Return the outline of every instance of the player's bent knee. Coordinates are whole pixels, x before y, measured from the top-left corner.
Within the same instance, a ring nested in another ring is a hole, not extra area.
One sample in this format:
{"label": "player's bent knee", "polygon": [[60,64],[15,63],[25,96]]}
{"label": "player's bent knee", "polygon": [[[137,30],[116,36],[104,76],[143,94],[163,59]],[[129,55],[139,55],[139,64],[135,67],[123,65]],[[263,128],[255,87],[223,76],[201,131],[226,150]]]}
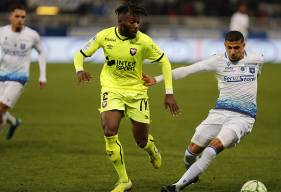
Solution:
{"label": "player's bent knee", "polygon": [[10,108],[8,106],[0,102],[0,114],[5,114],[3,113],[8,112],[6,111]]}
{"label": "player's bent knee", "polygon": [[201,153],[203,151],[204,147],[202,147],[192,142],[188,147],[188,151],[195,155],[197,155]]}
{"label": "player's bent knee", "polygon": [[102,126],[104,131],[104,135],[107,137],[113,136],[117,134],[118,132],[118,126],[105,123],[102,123]]}

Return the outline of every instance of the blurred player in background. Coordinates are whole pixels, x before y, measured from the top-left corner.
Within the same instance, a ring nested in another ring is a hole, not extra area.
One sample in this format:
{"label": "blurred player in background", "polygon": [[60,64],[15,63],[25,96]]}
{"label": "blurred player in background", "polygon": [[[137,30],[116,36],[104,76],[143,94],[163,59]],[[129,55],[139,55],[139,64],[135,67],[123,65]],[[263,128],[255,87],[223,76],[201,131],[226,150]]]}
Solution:
{"label": "blurred player in background", "polygon": [[247,38],[248,34],[249,26],[249,17],[247,13],[248,12],[248,8],[246,3],[241,3],[238,8],[238,11],[233,14],[231,18],[230,25],[230,30],[234,30],[239,31],[242,33],[245,38]]}
{"label": "blurred player in background", "polygon": [[171,67],[169,60],[149,36],[139,31],[140,21],[140,15],[146,15],[146,11],[141,7],[129,1],[124,3],[115,10],[118,18],[118,27],[113,27],[103,30],[95,35],[84,48],[77,52],[74,59],[77,77],[80,82],[87,82],[91,80],[90,74],[84,70],[83,65],[84,58],[92,56],[98,48],[102,48],[106,58],[100,77],[102,89],[101,90],[101,105],[100,109],[101,115],[101,121],[104,132],[104,137],[106,145],[106,152],[114,167],[119,176],[119,180],[112,192],[122,192],[131,189],[132,183],[127,174],[125,164],[123,149],[118,137],[118,130],[120,122],[123,116],[127,117],[131,120],[133,133],[135,140],[139,147],[145,150],[149,155],[151,162],[156,169],[160,168],[161,164],[161,156],[155,145],[153,137],[149,134],[150,112],[147,91],[147,87],[143,85],[142,74],[142,65],[144,60],[147,59],[152,62],[159,62],[162,66],[162,72],[164,76],[166,92],[165,101],[165,106],[174,115],[178,114],[179,110],[173,95]]}
{"label": "blurred player in background", "polygon": [[10,125],[10,127],[6,136],[7,139],[11,139],[13,136],[16,129],[20,124],[20,119],[16,118],[9,113],[8,110],[13,107],[22,93],[29,76],[29,69],[31,61],[31,54],[33,47],[38,53],[39,68],[40,70],[39,85],[40,89],[44,88],[46,84],[46,64],[44,56],[43,51],[40,44],[40,38],[37,32],[25,26],[26,14],[26,10],[24,6],[20,5],[14,5],[10,10],[9,21],[10,19],[10,25],[4,26],[0,28],[0,122],[2,128],[7,121]]}
{"label": "blurred player in background", "polygon": [[[187,169],[182,178],[172,185],[162,187],[161,192],[172,192],[179,191],[189,185],[198,181],[198,176],[207,169],[211,162],[215,159],[218,154],[226,148],[232,147],[239,143],[240,140],[251,131],[255,121],[257,109],[256,105],[257,89],[257,78],[260,73],[263,62],[263,58],[261,54],[247,52],[244,50],[245,44],[243,35],[238,31],[231,31],[226,34],[225,41],[225,45],[226,53],[212,56],[205,60],[201,61],[189,66],[177,68],[172,71],[174,79],[182,78],[194,73],[205,71],[215,71],[217,76],[219,92],[219,96],[214,109],[210,110],[208,117],[197,127],[189,145],[185,152],[184,159],[184,163]],[[159,76],[154,78],[144,75],[145,84],[149,86],[162,81],[163,77]],[[197,157],[201,154],[200,158]]]}

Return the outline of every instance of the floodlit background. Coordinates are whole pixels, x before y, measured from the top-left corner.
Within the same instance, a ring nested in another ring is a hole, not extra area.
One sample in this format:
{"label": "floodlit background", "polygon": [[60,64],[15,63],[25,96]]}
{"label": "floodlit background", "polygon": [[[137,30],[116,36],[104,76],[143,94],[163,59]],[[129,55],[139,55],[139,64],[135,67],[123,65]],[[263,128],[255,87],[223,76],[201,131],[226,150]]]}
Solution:
{"label": "floodlit background", "polygon": [[[48,65],[47,70],[48,83],[46,90],[40,91],[37,86],[38,73],[37,54],[32,55],[36,65],[31,65],[31,77],[24,93],[11,113],[19,117],[24,121],[11,141],[5,141],[5,129],[0,134],[0,192],[69,192],[92,191],[97,192],[110,191],[116,181],[117,177],[110,162],[106,157],[102,130],[100,126],[99,108],[99,75],[102,65],[91,65],[103,63],[104,58],[102,51],[98,51],[84,67],[95,77],[89,85],[78,86],[72,61],[73,54],[83,46],[89,38],[102,29],[116,25],[116,18],[114,11],[121,1],[115,0],[26,0],[21,2],[28,7],[27,25],[38,31],[42,37],[43,48],[46,52]],[[281,131],[280,126],[281,102],[280,103],[281,51],[281,2],[277,0],[247,0],[250,19],[250,28],[246,49],[263,53],[266,60],[259,82],[258,99],[258,117],[252,133],[235,148],[222,153],[202,176],[200,183],[189,187],[184,191],[201,192],[238,192],[245,181],[255,179],[262,181],[270,192],[279,192],[281,187],[280,142]],[[192,135],[196,126],[207,116],[209,110],[214,106],[217,95],[216,81],[213,73],[203,73],[182,79],[174,82],[175,95],[182,111],[182,115],[173,119],[163,106],[164,90],[163,84],[157,85],[149,89],[150,103],[152,118],[151,131],[155,138],[163,157],[163,167],[159,170],[155,171],[150,164],[147,155],[134,144],[129,121],[124,119],[119,130],[119,137],[124,147],[128,173],[134,184],[133,192],[158,192],[161,186],[176,181],[185,170],[182,162],[184,150]],[[142,19],[142,31],[150,35],[170,58],[173,68],[185,65],[223,51],[223,36],[228,31],[231,15],[236,11],[239,0],[141,0],[150,15]],[[0,26],[8,24],[8,7],[19,1],[11,0],[0,0]],[[144,73],[154,75],[161,73],[161,68],[157,65],[144,65]]]}
{"label": "floodlit background", "polygon": [[[229,29],[231,15],[236,11],[240,1],[236,0],[154,0],[148,1],[142,0],[143,3],[149,13],[148,17],[143,18],[142,31],[148,33],[161,47],[173,62],[187,62],[199,60],[224,50],[222,42],[224,35]],[[44,47],[47,52],[49,62],[58,62],[63,63],[72,61],[72,56],[89,38],[102,29],[116,25],[116,19],[114,11],[120,2],[112,0],[58,0],[27,0],[22,2],[29,8],[30,13],[27,24],[38,31],[43,37],[43,41]],[[281,25],[281,5],[279,1],[275,0],[266,1],[248,0],[248,11],[250,18],[250,26],[248,46],[247,49],[252,50],[257,50],[263,53],[267,62],[281,62],[281,35],[280,31]],[[5,12],[14,1],[10,0],[1,0],[0,5],[1,17],[0,25],[8,24],[7,15]],[[101,50],[93,58],[95,62],[102,63],[104,58]]]}

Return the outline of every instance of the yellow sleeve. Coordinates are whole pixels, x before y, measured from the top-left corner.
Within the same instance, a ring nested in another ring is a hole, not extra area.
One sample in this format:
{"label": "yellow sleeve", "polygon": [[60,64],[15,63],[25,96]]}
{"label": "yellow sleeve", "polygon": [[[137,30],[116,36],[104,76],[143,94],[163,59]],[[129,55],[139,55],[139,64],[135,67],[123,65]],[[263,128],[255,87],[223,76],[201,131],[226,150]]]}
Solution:
{"label": "yellow sleeve", "polygon": [[99,42],[100,36],[101,36],[99,32],[95,37],[91,38],[84,47],[77,52],[74,57],[74,65],[76,70],[77,71],[75,72],[84,70],[83,66],[85,57],[91,57],[96,51],[98,49],[102,46],[100,46],[100,40]]}
{"label": "yellow sleeve", "polygon": [[74,59],[74,65],[76,72],[81,71],[85,70],[84,69],[83,67],[84,59],[85,58],[83,54],[79,51],[75,54]]}
{"label": "yellow sleeve", "polygon": [[162,68],[162,72],[164,79],[166,94],[173,94],[172,76],[172,74],[171,65],[167,57],[165,56],[164,56],[159,60],[159,64],[160,63]]}
{"label": "yellow sleeve", "polygon": [[146,59],[150,60],[152,63],[156,62],[160,63],[162,68],[162,72],[164,79],[166,94],[173,94],[172,77],[171,65],[168,59],[164,54],[162,50],[154,43],[152,39],[148,39],[150,40],[150,44],[146,53]]}

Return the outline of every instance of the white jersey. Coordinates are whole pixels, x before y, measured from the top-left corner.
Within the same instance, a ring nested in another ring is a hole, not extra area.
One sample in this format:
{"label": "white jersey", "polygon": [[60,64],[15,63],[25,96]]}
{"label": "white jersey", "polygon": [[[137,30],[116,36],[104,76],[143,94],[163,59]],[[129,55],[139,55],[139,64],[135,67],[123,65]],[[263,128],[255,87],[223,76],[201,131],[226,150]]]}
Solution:
{"label": "white jersey", "polygon": [[14,32],[11,28],[11,24],[0,28],[0,81],[15,81],[19,82],[24,85],[27,81],[29,76],[29,69],[31,61],[31,53],[33,48],[37,49],[39,62],[40,74],[39,81],[46,82],[46,65],[42,50],[40,43],[40,39],[39,34],[35,31],[25,26],[20,32]]}
{"label": "white jersey", "polygon": [[239,31],[242,33],[245,38],[246,38],[248,34],[249,22],[249,16],[247,14],[238,12],[236,13],[234,13],[231,18],[230,25],[230,30],[234,30]]}
{"label": "white jersey", "polygon": [[[239,61],[234,63],[229,60],[226,53],[212,56],[207,59],[185,67],[175,68],[177,69],[172,70],[174,80],[175,79],[179,79],[194,73],[202,71],[215,71],[218,82],[219,96],[216,103],[215,108],[218,109],[222,109],[239,112],[245,114],[255,118],[257,110],[256,104],[257,90],[257,77],[261,72],[261,68],[263,63],[263,59],[262,55],[250,53],[244,53],[244,58]],[[163,77],[158,75],[155,80],[158,82],[162,81]]]}

